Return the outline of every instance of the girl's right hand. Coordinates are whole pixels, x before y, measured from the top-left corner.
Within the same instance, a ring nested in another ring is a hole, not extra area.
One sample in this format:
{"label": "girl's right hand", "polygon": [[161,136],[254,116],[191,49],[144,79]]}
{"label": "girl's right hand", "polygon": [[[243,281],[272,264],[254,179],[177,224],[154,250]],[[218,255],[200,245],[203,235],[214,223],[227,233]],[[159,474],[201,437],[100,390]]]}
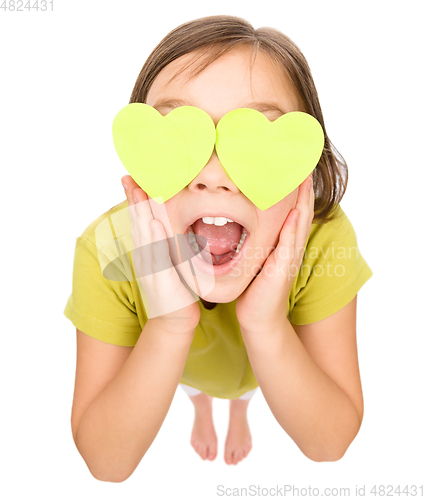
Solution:
{"label": "girl's right hand", "polygon": [[[160,220],[154,219],[147,195],[138,185],[129,174],[121,178],[127,198],[132,230],[133,250],[133,261],[135,273],[147,314],[149,319],[158,321],[159,327],[169,332],[176,333],[189,333],[194,331],[200,320],[200,310],[197,300],[196,295],[191,293],[183,284],[171,260],[165,227]],[[154,235],[151,230],[151,224],[154,230]]]}

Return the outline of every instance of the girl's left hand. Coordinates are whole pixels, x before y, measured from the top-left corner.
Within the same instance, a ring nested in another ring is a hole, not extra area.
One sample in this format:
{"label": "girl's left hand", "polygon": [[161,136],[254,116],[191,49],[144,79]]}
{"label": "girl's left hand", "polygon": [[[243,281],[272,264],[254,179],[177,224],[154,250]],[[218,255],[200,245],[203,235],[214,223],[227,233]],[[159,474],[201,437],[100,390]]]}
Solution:
{"label": "girl's left hand", "polygon": [[287,320],[287,304],[289,293],[295,277],[299,271],[303,257],[306,243],[309,236],[314,215],[314,195],[311,174],[299,187],[296,207],[289,212],[281,230],[278,244],[268,257],[263,266],[262,270],[243,293],[238,298],[236,304],[236,313],[242,333],[247,332],[263,333],[278,328]]}

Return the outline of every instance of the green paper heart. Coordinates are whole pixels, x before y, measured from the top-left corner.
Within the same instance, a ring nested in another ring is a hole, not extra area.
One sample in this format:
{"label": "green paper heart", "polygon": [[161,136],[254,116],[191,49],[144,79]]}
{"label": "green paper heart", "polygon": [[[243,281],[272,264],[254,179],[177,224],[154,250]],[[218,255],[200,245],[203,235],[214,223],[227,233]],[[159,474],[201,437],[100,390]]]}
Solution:
{"label": "green paper heart", "polygon": [[216,135],[215,126],[209,115],[201,109],[190,106],[184,106],[176,108],[164,117],[154,107],[141,103],[132,103],[121,109],[114,119],[112,128],[114,146],[121,161],[134,180],[152,198],[162,197],[164,202],[174,196],[194,179],[209,160],[213,151]]}
{"label": "green paper heart", "polygon": [[249,108],[240,108],[227,113],[217,124],[216,150],[219,160],[236,186],[261,210],[266,210],[281,200],[299,186],[313,170],[320,159],[324,145],[324,136],[322,128],[318,121],[309,114],[301,112],[290,112],[272,122],[260,112]]}
{"label": "green paper heart", "polygon": [[314,117],[302,112],[289,112],[271,123],[261,112],[247,108],[242,108],[231,111],[220,120],[216,129],[209,115],[201,109],[190,106],[178,107],[164,117],[152,107],[142,103],[133,103],[124,107],[116,116],[113,123],[113,139],[116,150],[124,166],[137,183],[153,198],[162,197],[164,202],[174,196],[194,179],[210,159],[214,145],[221,163],[232,180],[243,193],[261,210],[266,210],[292,192],[312,171],[320,159],[324,143],[324,135],[320,124]]}

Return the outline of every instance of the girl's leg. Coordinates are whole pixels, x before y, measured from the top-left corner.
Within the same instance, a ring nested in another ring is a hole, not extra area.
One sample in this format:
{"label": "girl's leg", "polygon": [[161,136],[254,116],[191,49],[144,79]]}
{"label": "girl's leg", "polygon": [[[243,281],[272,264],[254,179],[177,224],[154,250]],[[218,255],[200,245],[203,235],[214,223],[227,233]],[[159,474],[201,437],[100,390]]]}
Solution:
{"label": "girl's leg", "polygon": [[[194,405],[195,413],[194,424],[191,437],[191,444],[195,450],[202,458],[212,460],[216,457],[217,451],[217,438],[213,423],[212,412],[212,402],[213,398],[192,387],[180,384],[181,388],[186,392]],[[225,462],[228,464],[236,464],[247,456],[252,446],[251,436],[247,419],[247,408],[250,400],[257,388],[242,395],[238,399],[230,400],[230,415],[227,439],[225,445]]]}
{"label": "girl's leg", "polygon": [[257,388],[244,394],[237,399],[231,399],[229,409],[229,423],[227,436],[225,444],[225,451],[224,456],[226,464],[236,464],[247,456],[252,448],[252,440],[247,417],[247,410],[250,401]]}
{"label": "girl's leg", "polygon": [[217,437],[213,423],[212,410],[212,402],[213,398],[192,387],[183,384],[179,384],[183,390],[187,393],[194,406],[195,414],[193,427],[190,442],[196,452],[200,455],[203,460],[215,460],[217,453]]}

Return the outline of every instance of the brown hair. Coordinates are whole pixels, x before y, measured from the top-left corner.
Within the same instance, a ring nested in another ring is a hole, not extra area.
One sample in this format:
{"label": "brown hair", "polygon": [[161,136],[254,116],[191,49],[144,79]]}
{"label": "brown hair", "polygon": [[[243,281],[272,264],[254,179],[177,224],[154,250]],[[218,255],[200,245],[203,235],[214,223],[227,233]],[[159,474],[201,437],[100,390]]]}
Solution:
{"label": "brown hair", "polygon": [[149,90],[154,80],[162,69],[177,58],[196,50],[202,55],[198,59],[196,75],[223,54],[238,46],[251,47],[254,55],[259,50],[280,66],[295,91],[303,111],[315,117],[322,126],[325,137],[325,144],[322,155],[313,173],[313,181],[315,196],[315,223],[325,223],[333,219],[335,205],[341,201],[346,190],[348,175],[346,162],[331,142],[327,135],[316,88],[307,62],[300,50],[287,36],[275,29],[266,27],[255,30],[246,20],[237,17],[220,15],[201,18],[183,24],[170,32],[155,48],[146,61],[137,79],[129,102],[145,102]]}

